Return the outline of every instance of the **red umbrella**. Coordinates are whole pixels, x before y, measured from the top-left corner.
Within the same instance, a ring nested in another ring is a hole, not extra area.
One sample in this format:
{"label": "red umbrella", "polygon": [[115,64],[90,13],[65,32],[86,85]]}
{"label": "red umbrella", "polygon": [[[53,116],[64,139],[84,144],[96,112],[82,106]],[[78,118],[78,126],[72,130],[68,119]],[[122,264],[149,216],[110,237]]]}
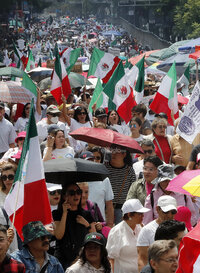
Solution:
{"label": "red umbrella", "polygon": [[98,146],[107,147],[109,147],[114,144],[119,145],[127,149],[131,152],[136,153],[143,153],[143,151],[139,144],[132,138],[128,136],[119,133],[112,130],[99,128],[92,128],[82,127],[70,133],[71,136],[77,140],[79,140],[94,144]]}
{"label": "red umbrella", "polygon": [[187,104],[189,101],[189,99],[179,94],[178,95],[178,103],[185,104]]}

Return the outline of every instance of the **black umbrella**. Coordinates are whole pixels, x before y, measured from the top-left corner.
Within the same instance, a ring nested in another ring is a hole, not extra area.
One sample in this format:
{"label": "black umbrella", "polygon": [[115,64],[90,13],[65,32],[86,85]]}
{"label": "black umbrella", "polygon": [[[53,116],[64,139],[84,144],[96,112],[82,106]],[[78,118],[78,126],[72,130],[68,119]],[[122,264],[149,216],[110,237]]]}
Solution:
{"label": "black umbrella", "polygon": [[101,181],[107,177],[108,176],[108,172],[106,168],[103,164],[97,163],[90,161],[77,158],[71,159],[72,158],[68,158],[64,159],[55,159],[47,161],[44,162],[44,167],[46,182],[47,182],[66,185],[72,183],[80,182],[97,181]]}

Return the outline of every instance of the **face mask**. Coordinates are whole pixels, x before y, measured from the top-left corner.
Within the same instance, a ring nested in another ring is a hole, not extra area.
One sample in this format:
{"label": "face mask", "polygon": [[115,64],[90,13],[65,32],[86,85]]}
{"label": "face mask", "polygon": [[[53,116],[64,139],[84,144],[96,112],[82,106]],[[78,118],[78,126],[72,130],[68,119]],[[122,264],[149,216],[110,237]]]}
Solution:
{"label": "face mask", "polygon": [[50,121],[54,124],[57,124],[59,119],[57,118],[59,117],[51,117]]}

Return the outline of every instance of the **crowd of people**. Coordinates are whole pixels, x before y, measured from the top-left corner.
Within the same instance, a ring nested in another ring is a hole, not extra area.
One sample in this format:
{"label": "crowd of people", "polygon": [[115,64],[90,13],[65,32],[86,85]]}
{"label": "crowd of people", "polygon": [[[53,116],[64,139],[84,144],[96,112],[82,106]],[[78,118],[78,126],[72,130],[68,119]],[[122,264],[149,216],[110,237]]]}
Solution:
{"label": "crowd of people", "polygon": [[[62,105],[59,105],[51,93],[46,90],[37,90],[37,100],[35,106],[35,116],[37,129],[41,150],[41,156],[44,161],[69,158],[78,158],[104,164],[108,171],[108,177],[101,181],[89,181],[73,183],[69,181],[67,185],[62,185],[55,183],[46,183],[53,218],[53,222],[46,226],[39,221],[32,221],[23,227],[23,243],[19,237],[16,230],[11,228],[11,223],[3,207],[6,198],[12,186],[26,135],[26,127],[29,120],[30,103],[23,105],[20,111],[16,110],[17,106],[0,101],[0,164],[1,170],[0,207],[0,272],[25,272],[60,273],[91,272],[136,273],[140,272],[169,273],[176,272],[178,265],[178,248],[183,237],[188,232],[198,223],[200,215],[200,198],[172,191],[167,189],[174,177],[185,170],[200,169],[200,154],[199,135],[191,145],[175,132],[180,119],[176,119],[173,126],[168,123],[168,116],[163,112],[156,114],[149,108],[149,104],[139,103],[131,109],[132,119],[126,124],[115,109],[107,112],[105,108],[92,105],[93,112],[88,111],[94,88],[82,86],[78,89],[74,89],[72,94],[67,99],[62,95]],[[127,147],[116,144],[107,149],[93,144],[74,139],[69,133],[81,127],[98,128],[116,131],[133,139],[141,146],[143,153],[131,153]],[[41,33],[37,32],[39,25],[29,27],[28,31],[29,41],[36,47],[49,53],[56,40],[64,40],[66,30],[62,27],[55,27],[53,32],[44,37]],[[96,46],[107,52],[112,37],[83,42],[83,34],[79,38],[72,40],[71,47],[82,46],[87,54]],[[126,33],[121,40],[117,41],[118,45],[125,48],[125,53],[129,54],[130,50],[134,47],[135,52],[139,50],[137,42]],[[150,77],[145,86],[146,96],[155,94],[159,86],[159,81],[149,84],[153,81]],[[85,33],[97,30],[94,21],[85,25]],[[179,117],[183,114],[184,109],[183,104],[179,104]],[[49,29],[44,25],[40,32],[44,32]],[[157,78],[153,75],[154,82]]]}

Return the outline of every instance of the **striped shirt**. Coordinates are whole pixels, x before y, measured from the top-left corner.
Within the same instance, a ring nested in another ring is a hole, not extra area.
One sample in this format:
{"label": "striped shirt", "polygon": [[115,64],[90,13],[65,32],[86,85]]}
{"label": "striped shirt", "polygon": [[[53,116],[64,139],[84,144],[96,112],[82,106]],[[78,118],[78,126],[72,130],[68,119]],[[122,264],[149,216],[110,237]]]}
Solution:
{"label": "striped shirt", "polygon": [[[126,201],[126,197],[129,189],[131,185],[136,179],[135,173],[132,167],[132,166],[125,165],[124,167],[120,168],[116,168],[110,165],[110,163],[106,162],[105,165],[108,170],[109,174],[109,177],[114,195],[114,198],[113,203],[121,204],[121,205]],[[124,179],[126,175],[127,175],[124,186],[121,192],[122,193],[119,193],[123,183]],[[128,172],[128,176],[127,174],[127,170],[129,170]]]}

